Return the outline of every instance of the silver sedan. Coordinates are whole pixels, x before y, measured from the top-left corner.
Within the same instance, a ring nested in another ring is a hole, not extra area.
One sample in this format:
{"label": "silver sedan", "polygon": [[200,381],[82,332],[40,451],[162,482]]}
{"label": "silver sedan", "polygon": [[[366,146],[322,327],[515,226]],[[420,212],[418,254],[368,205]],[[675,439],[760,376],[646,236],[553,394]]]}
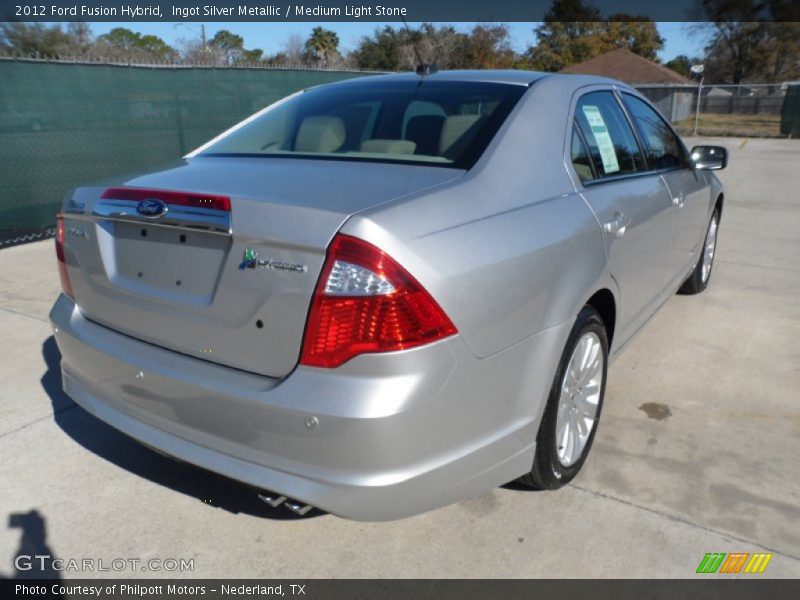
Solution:
{"label": "silver sedan", "polygon": [[266,502],[304,514],[313,506],[350,519],[393,520],[461,500],[517,478],[539,489],[556,489],[574,478],[585,462],[601,415],[608,366],[673,292],[700,293],[710,280],[724,198],[714,170],[726,166],[726,150],[704,145],[688,151],[667,121],[638,92],[619,82],[587,76],[485,71],[375,76],[306,90],[270,106],[171,165],[147,173],[75,189],[66,199],[59,220],[56,247],[63,290],[51,313],[67,394],[91,413],[143,443],[169,455],[252,485]]}

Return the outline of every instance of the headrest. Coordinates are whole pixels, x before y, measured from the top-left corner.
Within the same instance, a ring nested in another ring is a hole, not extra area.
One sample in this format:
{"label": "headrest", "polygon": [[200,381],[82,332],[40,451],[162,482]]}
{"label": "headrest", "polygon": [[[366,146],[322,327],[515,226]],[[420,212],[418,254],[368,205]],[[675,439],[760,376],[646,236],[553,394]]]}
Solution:
{"label": "headrest", "polygon": [[437,155],[442,127],[445,117],[440,115],[419,115],[409,119],[406,126],[405,138],[415,142],[417,146],[415,152],[419,154],[430,155]]}
{"label": "headrest", "polygon": [[448,116],[445,120],[442,127],[442,131],[439,143],[439,154],[444,155],[471,127],[477,123],[481,116],[476,114],[468,115],[456,115]]}
{"label": "headrest", "polygon": [[360,149],[361,152],[370,153],[402,154],[413,154],[416,148],[416,143],[408,140],[388,139],[373,139],[362,142]]}
{"label": "headrest", "polygon": [[344,122],[341,118],[333,116],[312,116],[304,119],[301,124],[295,142],[295,152],[327,153],[334,152],[344,144],[346,137]]}
{"label": "headrest", "polygon": [[436,130],[438,134],[446,117],[438,115],[417,115],[409,119],[406,126],[406,137],[411,138],[417,133],[432,129]]}

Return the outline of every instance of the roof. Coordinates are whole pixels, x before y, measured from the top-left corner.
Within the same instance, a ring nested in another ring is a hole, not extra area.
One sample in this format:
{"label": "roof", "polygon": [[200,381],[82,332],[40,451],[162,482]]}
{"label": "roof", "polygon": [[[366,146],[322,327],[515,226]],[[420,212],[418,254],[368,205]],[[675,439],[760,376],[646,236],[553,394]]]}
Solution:
{"label": "roof", "polygon": [[549,73],[520,70],[443,70],[425,76],[421,76],[412,71],[407,72],[378,74],[362,77],[356,77],[340,81],[323,84],[314,87],[330,87],[357,86],[366,83],[380,84],[388,82],[418,82],[422,79],[427,81],[452,82],[472,82],[495,83],[510,85],[530,86],[534,83],[544,80],[566,89],[574,89],[581,86],[593,84],[627,85],[623,82],[605,77],[588,75]]}
{"label": "roof", "polygon": [[630,84],[692,84],[691,80],[664,66],[644,58],[624,48],[618,48],[596,56],[586,61],[572,65],[563,69],[560,73],[585,74],[602,76],[620,80]]}
{"label": "roof", "polygon": [[[534,71],[512,70],[443,70],[424,76],[425,80],[438,81],[445,81],[501,83],[521,85],[526,86],[549,74]],[[383,74],[374,76],[382,81],[393,80],[399,81],[410,80],[418,80],[420,76],[411,71],[401,73]],[[367,77],[348,80],[353,82],[364,81]]]}

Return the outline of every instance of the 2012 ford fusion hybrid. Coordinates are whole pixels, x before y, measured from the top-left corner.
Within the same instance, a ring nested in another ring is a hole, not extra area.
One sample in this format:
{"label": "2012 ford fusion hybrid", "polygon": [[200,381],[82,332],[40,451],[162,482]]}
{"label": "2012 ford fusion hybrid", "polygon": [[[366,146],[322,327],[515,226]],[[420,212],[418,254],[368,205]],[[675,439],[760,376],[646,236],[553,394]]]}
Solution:
{"label": "2012 ford fusion hybrid", "polygon": [[153,449],[253,486],[265,501],[303,514],[313,507],[351,519],[388,521],[455,502],[516,479],[539,489],[555,489],[575,478],[589,452],[601,412],[608,366],[673,292],[700,293],[710,281],[724,192],[712,172],[728,162],[725,148],[699,145],[689,152],[667,121],[635,89],[598,77],[521,72],[466,71],[365,77],[299,92],[259,112],[169,167],[73,190],[59,215],[56,248],[63,291],[51,311],[67,395],[102,420]]}

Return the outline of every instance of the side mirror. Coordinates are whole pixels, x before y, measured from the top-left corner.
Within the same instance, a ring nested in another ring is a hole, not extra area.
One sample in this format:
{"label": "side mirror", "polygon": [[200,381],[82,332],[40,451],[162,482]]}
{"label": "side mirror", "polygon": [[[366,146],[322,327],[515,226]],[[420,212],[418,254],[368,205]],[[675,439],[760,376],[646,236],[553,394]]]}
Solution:
{"label": "side mirror", "polygon": [[726,167],[728,159],[728,153],[726,148],[719,146],[706,146],[695,146],[690,153],[690,160],[695,169],[702,170],[720,170]]}

